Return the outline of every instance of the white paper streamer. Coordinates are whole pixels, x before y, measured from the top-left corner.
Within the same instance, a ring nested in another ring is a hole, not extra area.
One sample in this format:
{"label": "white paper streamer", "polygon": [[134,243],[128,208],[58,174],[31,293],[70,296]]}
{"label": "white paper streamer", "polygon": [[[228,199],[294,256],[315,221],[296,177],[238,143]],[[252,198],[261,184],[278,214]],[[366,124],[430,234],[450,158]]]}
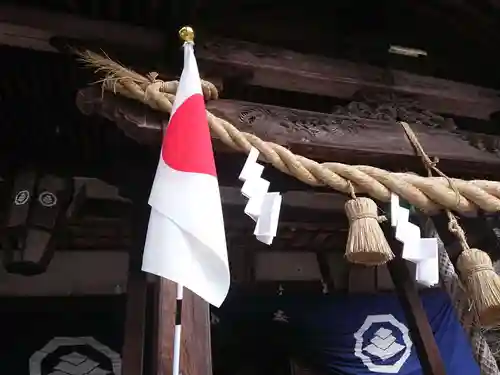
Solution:
{"label": "white paper streamer", "polygon": [[399,198],[393,194],[391,196],[391,224],[396,227],[395,238],[403,244],[402,258],[416,264],[416,281],[428,287],[438,284],[439,278],[438,246],[436,238],[421,238],[421,232],[419,227],[409,221],[409,210],[399,206]]}
{"label": "white paper streamer", "polygon": [[249,200],[244,210],[245,214],[251,217],[256,223],[254,234],[259,241],[269,245],[271,244],[277,232],[280,211],[282,200],[282,194],[275,192],[271,193],[267,192],[271,183],[261,177],[264,167],[257,163],[259,152],[257,149],[252,147],[246,161],[240,174],[239,179],[244,182],[240,192]]}

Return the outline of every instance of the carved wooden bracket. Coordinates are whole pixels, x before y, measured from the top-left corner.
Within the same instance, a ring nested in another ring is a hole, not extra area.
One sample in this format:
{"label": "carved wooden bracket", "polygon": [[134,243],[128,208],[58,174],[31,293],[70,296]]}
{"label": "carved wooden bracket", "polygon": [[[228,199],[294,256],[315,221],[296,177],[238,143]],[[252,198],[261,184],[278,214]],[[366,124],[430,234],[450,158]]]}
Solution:
{"label": "carved wooden bracket", "polygon": [[11,201],[7,208],[8,212],[4,225],[2,238],[3,256],[4,266],[8,272],[26,275],[34,275],[45,272],[53,256],[56,236],[66,218],[66,213],[73,198],[73,180],[52,175],[40,175],[33,171],[23,171],[15,176],[11,182],[11,191],[7,198]]}

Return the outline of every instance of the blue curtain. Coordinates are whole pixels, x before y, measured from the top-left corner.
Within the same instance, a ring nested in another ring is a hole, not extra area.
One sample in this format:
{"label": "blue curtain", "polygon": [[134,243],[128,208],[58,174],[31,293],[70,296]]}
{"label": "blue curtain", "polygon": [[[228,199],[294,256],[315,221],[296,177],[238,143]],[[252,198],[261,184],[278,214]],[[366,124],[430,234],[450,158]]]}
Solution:
{"label": "blue curtain", "polygon": [[[393,374],[414,375],[423,374],[407,325],[402,308],[396,295],[391,293],[313,296],[274,296],[250,295],[234,289],[221,308],[213,311],[220,322],[213,327],[214,343],[222,349],[224,359],[237,361],[242,351],[246,354],[263,360],[273,357],[291,356],[300,360],[306,365],[328,374]],[[469,342],[457,319],[447,294],[438,288],[421,292],[421,298],[440,350],[448,375],[480,375],[479,369],[474,360]]]}
{"label": "blue curtain", "polygon": [[30,375],[30,361],[37,352],[47,350],[47,344],[51,343],[52,350],[47,351],[45,356],[38,358],[42,371],[41,375],[57,373],[56,367],[64,361],[64,356],[74,353],[81,357],[81,362],[73,367],[73,373],[78,374],[86,365],[89,374],[94,361],[94,373],[113,375],[113,363],[106,353],[100,352],[97,348],[87,344],[63,345],[59,346],[58,337],[63,337],[73,339],[84,337],[90,337],[111,349],[116,353],[120,353],[123,342],[123,334],[125,303],[125,296],[100,296],[98,297],[28,297],[0,298],[0,331],[3,338],[0,342],[0,374]]}

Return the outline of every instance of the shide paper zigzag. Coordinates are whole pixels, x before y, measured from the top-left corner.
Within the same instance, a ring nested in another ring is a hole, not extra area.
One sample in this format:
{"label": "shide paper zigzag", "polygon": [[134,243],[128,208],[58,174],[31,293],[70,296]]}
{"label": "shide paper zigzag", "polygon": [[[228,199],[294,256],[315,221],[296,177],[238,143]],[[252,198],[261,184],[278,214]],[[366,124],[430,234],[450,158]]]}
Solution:
{"label": "shide paper zigzag", "polygon": [[396,239],[403,244],[402,258],[416,264],[416,281],[428,287],[436,285],[439,281],[438,245],[436,238],[421,238],[421,232],[419,227],[409,221],[409,209],[399,206],[399,197],[393,193],[391,196],[391,225],[396,228],[395,235]]}
{"label": "shide paper zigzag", "polygon": [[261,164],[257,163],[259,152],[256,148],[252,148],[240,174],[239,179],[244,182],[240,192],[248,199],[244,212],[253,219],[256,223],[254,234],[258,240],[268,245],[270,245],[276,235],[278,224],[282,199],[282,195],[277,192],[267,192],[271,183],[261,177],[264,168]]}

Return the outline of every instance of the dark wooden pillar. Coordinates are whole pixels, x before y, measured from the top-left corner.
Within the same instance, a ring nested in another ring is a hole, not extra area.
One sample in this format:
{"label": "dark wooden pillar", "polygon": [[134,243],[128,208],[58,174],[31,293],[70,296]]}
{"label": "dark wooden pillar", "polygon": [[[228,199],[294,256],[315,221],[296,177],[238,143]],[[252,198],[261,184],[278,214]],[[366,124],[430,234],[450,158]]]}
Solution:
{"label": "dark wooden pillar", "polygon": [[387,229],[386,236],[395,254],[395,258],[387,264],[391,277],[396,289],[399,299],[404,311],[411,337],[421,364],[424,375],[446,375],[445,368],[441,356],[425,311],[421,302],[416,281],[412,278],[405,260],[401,257],[402,245],[396,240],[392,230]]}
{"label": "dark wooden pillar", "polygon": [[149,206],[147,203],[147,192],[144,190],[144,194],[136,195],[137,200],[134,203],[133,234],[133,246],[129,251],[129,265],[127,287],[126,317],[124,331],[124,339],[122,351],[122,375],[142,375],[144,366],[144,352],[146,321],[147,283],[146,274],[141,269],[143,250],[149,215]]}
{"label": "dark wooden pillar", "polygon": [[120,187],[120,194],[132,200],[133,204],[132,230],[133,244],[129,252],[129,264],[127,286],[126,314],[122,352],[122,375],[142,375],[144,371],[145,352],[147,299],[148,289],[147,274],[141,270],[142,262],[142,257],[149,219],[150,207],[148,203],[148,199],[156,168],[157,154],[134,143],[130,143],[130,149],[120,149],[116,151],[116,158],[112,159],[116,162],[109,170],[114,174],[115,184]]}
{"label": "dark wooden pillar", "polygon": [[[182,325],[180,371],[184,375],[212,375],[212,368],[210,334],[210,313],[208,303],[190,291],[185,288],[182,312]],[[176,284],[166,279],[160,279],[157,290],[158,296],[156,314],[157,328],[156,347],[157,375],[171,375],[172,369],[174,326],[176,303]]]}

